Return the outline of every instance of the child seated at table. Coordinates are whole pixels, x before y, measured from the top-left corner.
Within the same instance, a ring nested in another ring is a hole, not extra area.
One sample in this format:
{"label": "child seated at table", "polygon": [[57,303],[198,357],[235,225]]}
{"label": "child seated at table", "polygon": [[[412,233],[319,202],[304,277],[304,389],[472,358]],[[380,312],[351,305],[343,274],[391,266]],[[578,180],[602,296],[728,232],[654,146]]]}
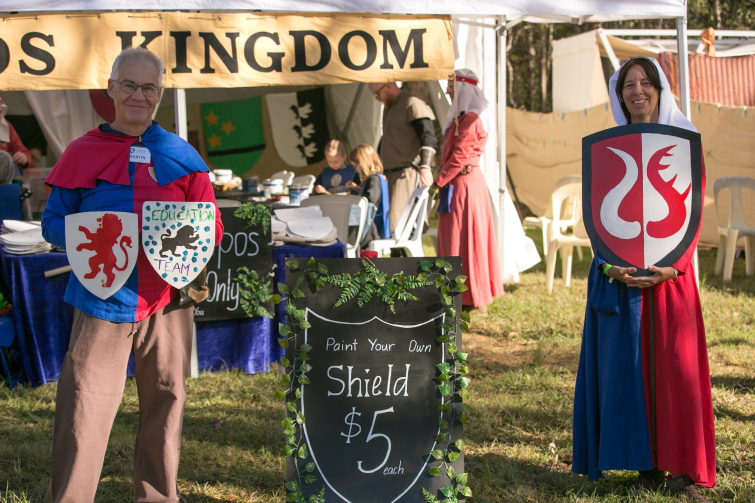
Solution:
{"label": "child seated at table", "polygon": [[347,157],[344,145],[339,140],[330,140],[325,147],[324,154],[328,165],[317,178],[315,181],[315,192],[318,194],[333,194],[347,192],[346,183],[353,181],[358,181],[358,176],[353,166],[346,164]]}
{"label": "child seated at table", "polygon": [[[365,225],[366,232],[362,235],[361,248],[365,249],[371,241],[378,239],[385,239],[391,237],[389,218],[389,201],[388,182],[383,172],[383,166],[377,153],[370,145],[361,144],[350,153],[349,159],[356,169],[360,179],[360,184],[352,182],[347,183],[346,187],[354,193],[365,197],[369,201],[372,212],[368,210],[368,219]],[[374,213],[374,217],[370,218]]]}

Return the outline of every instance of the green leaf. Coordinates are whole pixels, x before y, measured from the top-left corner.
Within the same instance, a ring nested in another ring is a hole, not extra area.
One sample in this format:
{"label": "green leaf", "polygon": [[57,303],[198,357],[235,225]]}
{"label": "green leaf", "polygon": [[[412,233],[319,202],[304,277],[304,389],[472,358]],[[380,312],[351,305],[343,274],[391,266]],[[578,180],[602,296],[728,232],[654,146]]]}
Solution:
{"label": "green leaf", "polygon": [[309,372],[314,368],[310,365],[306,363],[305,363],[301,365],[300,364],[299,371],[303,374]]}
{"label": "green leaf", "polygon": [[441,373],[447,373],[450,371],[451,367],[449,363],[448,362],[444,362],[444,363],[437,364],[436,367]]}
{"label": "green leaf", "polygon": [[297,452],[297,457],[301,458],[299,459],[304,459],[308,458],[308,450],[306,445],[301,445],[303,446],[300,446]]}
{"label": "green leaf", "polygon": [[313,473],[315,469],[315,464],[312,462],[308,462],[303,469],[305,472],[309,473]]}
{"label": "green leaf", "polygon": [[448,457],[449,461],[452,462],[459,458],[460,454],[459,452],[451,451],[453,452],[449,452]]}
{"label": "green leaf", "polygon": [[303,374],[302,374],[297,379],[300,384],[305,385],[310,384],[310,380],[309,377]]}
{"label": "green leaf", "polygon": [[434,283],[436,287],[437,288],[441,288],[445,282],[445,278],[444,277],[439,275],[435,277]]}
{"label": "green leaf", "polygon": [[437,466],[432,468],[428,471],[428,475],[433,477],[439,475],[441,472],[441,470],[439,466]]}
{"label": "green leaf", "polygon": [[464,486],[459,489],[460,494],[461,494],[466,497],[470,497],[470,499],[473,495],[473,493],[472,491],[468,486]]}
{"label": "green leaf", "polygon": [[285,391],[281,390],[278,390],[274,395],[274,399],[276,399],[280,400],[285,399]]}
{"label": "green leaf", "polygon": [[431,452],[431,456],[437,460],[439,460],[443,458],[443,454],[444,455],[442,450],[436,449]]}
{"label": "green leaf", "polygon": [[463,284],[458,284],[456,288],[456,291],[459,292],[464,292],[470,289],[467,286]]}
{"label": "green leaf", "polygon": [[463,451],[464,447],[464,443],[462,439],[457,439],[459,440],[455,441],[453,445],[460,451]]}
{"label": "green leaf", "polygon": [[456,360],[460,362],[461,363],[465,363],[468,357],[468,353],[462,353],[460,352],[455,355],[456,356]]}
{"label": "green leaf", "polygon": [[469,415],[467,414],[463,414],[459,417],[459,421],[461,424],[465,424],[468,421],[469,417]]}
{"label": "green leaf", "polygon": [[440,292],[444,295],[450,293],[451,289],[449,285],[445,285],[441,287]]}
{"label": "green leaf", "polygon": [[453,325],[449,323],[441,323],[441,328],[446,331],[450,331],[453,330]]}
{"label": "green leaf", "polygon": [[285,445],[281,450],[281,452],[284,456],[285,457],[291,456],[293,452],[293,448],[289,445]]}
{"label": "green leaf", "polygon": [[449,502],[453,501],[454,491],[454,487],[452,486],[446,486],[444,487],[439,489],[440,492],[449,499],[448,499],[444,501]]}
{"label": "green leaf", "polygon": [[270,302],[276,304],[280,303],[283,300],[280,294],[275,294],[270,298]]}
{"label": "green leaf", "polygon": [[311,324],[308,321],[304,320],[306,321],[301,321],[298,325],[298,327],[302,330],[306,330],[310,328],[311,328]]}
{"label": "green leaf", "polygon": [[427,280],[427,275],[424,273],[419,273],[416,277],[417,281],[420,282],[426,282]]}
{"label": "green leaf", "polygon": [[303,291],[299,289],[297,289],[293,291],[292,294],[295,298],[301,298],[305,297],[305,295]]}
{"label": "green leaf", "polygon": [[457,386],[460,388],[464,388],[468,387],[470,380],[468,377],[460,377],[455,381]]}
{"label": "green leaf", "polygon": [[295,481],[290,481],[286,483],[285,483],[284,487],[289,491],[295,492],[298,488],[298,483]]}
{"label": "green leaf", "polygon": [[292,424],[287,426],[286,427],[283,432],[284,434],[288,435],[292,435],[296,433],[296,429],[294,425]]}
{"label": "green leaf", "polygon": [[470,329],[468,323],[464,321],[461,321],[460,324],[461,330],[466,333],[470,333]]}
{"label": "green leaf", "polygon": [[299,267],[298,261],[296,260],[291,260],[287,262],[287,264],[290,270],[297,270]]}
{"label": "green leaf", "polygon": [[279,344],[283,349],[287,349],[289,345],[289,341],[283,338],[277,338],[277,340]]}
{"label": "green leaf", "polygon": [[288,374],[284,374],[281,378],[281,382],[283,385],[287,387],[290,384],[291,380],[289,375]]}
{"label": "green leaf", "polygon": [[317,266],[318,271],[322,274],[325,275],[328,273],[328,268],[325,264],[319,263]]}
{"label": "green leaf", "polygon": [[288,292],[289,290],[286,284],[284,283],[280,283],[280,281],[277,285],[278,287],[278,291],[283,294],[289,293]]}
{"label": "green leaf", "polygon": [[298,350],[302,353],[307,353],[313,349],[313,346],[305,343],[306,344],[301,344],[298,348]]}
{"label": "green leaf", "polygon": [[306,267],[308,268],[312,268],[316,266],[316,262],[313,256],[308,261]]}
{"label": "green leaf", "polygon": [[309,485],[313,483],[317,480],[317,478],[311,475],[305,475],[303,478],[304,482]]}
{"label": "green leaf", "polygon": [[424,496],[424,501],[427,503],[437,503],[435,497],[425,489],[423,488],[422,487],[423,498]]}
{"label": "green leaf", "polygon": [[444,382],[449,381],[449,375],[445,373],[441,373],[437,378],[439,381]]}
{"label": "green leaf", "polygon": [[302,424],[305,422],[305,416],[300,412],[296,414],[296,422],[301,425]]}
{"label": "green leaf", "polygon": [[434,265],[439,268],[443,268],[445,264],[445,261],[442,259],[440,258],[436,259],[436,260]]}
{"label": "green leaf", "polygon": [[307,353],[297,353],[297,358],[302,361],[307,361],[311,359],[310,355]]}
{"label": "green leaf", "polygon": [[459,366],[458,372],[463,375],[465,375],[469,373],[469,369],[468,366],[464,365],[460,365],[462,366]]}
{"label": "green leaf", "polygon": [[455,281],[457,284],[461,284],[465,283],[468,278],[468,277],[463,275],[458,275],[455,279]]}
{"label": "green leaf", "polygon": [[449,466],[446,473],[449,478],[449,479],[454,480],[455,476],[456,478],[456,473],[454,468]]}
{"label": "green leaf", "polygon": [[444,262],[444,264],[443,268],[447,274],[451,272],[453,269],[452,265],[448,262]]}
{"label": "green leaf", "polygon": [[424,260],[420,262],[420,267],[422,271],[428,272],[430,271],[432,267],[432,263],[430,261]]}
{"label": "green leaf", "polygon": [[291,333],[291,329],[287,325],[283,323],[279,323],[279,333],[282,337],[286,337],[287,336]]}
{"label": "green leaf", "polygon": [[298,495],[295,493],[288,493],[286,496],[286,501],[289,502],[298,502],[299,500]]}
{"label": "green leaf", "polygon": [[445,442],[447,438],[446,434],[442,433],[440,433],[435,437],[435,441],[438,442]]}
{"label": "green leaf", "polygon": [[287,401],[286,404],[287,410],[292,413],[296,411],[296,406],[295,402],[291,401]]}
{"label": "green leaf", "polygon": [[295,391],[295,397],[298,399],[302,398],[301,397],[301,393],[300,389],[297,388]]}
{"label": "green leaf", "polygon": [[468,324],[471,320],[471,318],[470,313],[466,311],[462,311],[461,315],[460,315],[462,320],[467,322]]}
{"label": "green leaf", "polygon": [[295,435],[285,435],[286,443],[289,445],[295,445],[297,442]]}
{"label": "green leaf", "polygon": [[442,301],[444,305],[453,305],[453,299],[448,295],[443,295],[442,297]]}
{"label": "green leaf", "polygon": [[280,362],[281,366],[285,367],[289,367],[291,364],[291,362],[285,357],[281,357]]}
{"label": "green leaf", "polygon": [[441,417],[438,421],[439,425],[439,427],[443,430],[447,429],[449,425],[448,421],[447,421]]}
{"label": "green leaf", "polygon": [[442,396],[449,396],[451,393],[451,386],[449,385],[443,384],[445,385],[438,385],[438,388]]}
{"label": "green leaf", "polygon": [[453,308],[451,308],[447,310],[445,314],[449,317],[452,318],[456,317],[456,310]]}
{"label": "green leaf", "polygon": [[469,394],[467,390],[466,389],[462,389],[458,391],[459,396],[464,400],[468,400],[469,398]]}
{"label": "green leaf", "polygon": [[461,413],[468,413],[472,411],[472,407],[469,405],[465,403],[461,403],[463,404],[460,404],[459,409]]}
{"label": "green leaf", "polygon": [[448,348],[448,352],[452,354],[456,352],[457,350],[457,346],[455,342],[451,342],[453,343],[449,343]]}
{"label": "green leaf", "polygon": [[456,482],[461,485],[466,485],[468,480],[468,473],[465,472],[455,477]]}
{"label": "green leaf", "polygon": [[450,412],[450,402],[447,402],[437,408],[438,411],[445,412]]}

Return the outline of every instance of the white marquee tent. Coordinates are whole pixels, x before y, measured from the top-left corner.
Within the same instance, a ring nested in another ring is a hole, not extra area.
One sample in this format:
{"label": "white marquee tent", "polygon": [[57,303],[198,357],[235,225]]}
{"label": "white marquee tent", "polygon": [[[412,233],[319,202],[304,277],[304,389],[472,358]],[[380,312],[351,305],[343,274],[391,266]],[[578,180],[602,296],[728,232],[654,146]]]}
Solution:
{"label": "white marquee tent", "polygon": [[[498,130],[490,139],[485,162],[485,174],[492,194],[497,194],[496,207],[499,225],[499,254],[504,276],[516,278],[517,274],[511,258],[515,254],[507,236],[512,236],[511,228],[519,224],[507,208],[513,208],[506,190],[506,43],[507,29],[520,22],[602,22],[632,19],[675,18],[680,59],[680,94],[682,111],[689,116],[689,93],[688,88],[686,0],[519,0],[222,0],[146,0],[137,4],[120,0],[26,0],[20,9],[17,0],[0,0],[0,12],[26,13],[45,12],[148,11],[181,10],[221,12],[248,12],[253,11],[331,13],[416,14],[453,15],[457,40],[457,67],[471,67],[481,78],[483,91],[490,101],[497,104]],[[174,94],[177,134],[186,135],[185,93],[178,89]]]}

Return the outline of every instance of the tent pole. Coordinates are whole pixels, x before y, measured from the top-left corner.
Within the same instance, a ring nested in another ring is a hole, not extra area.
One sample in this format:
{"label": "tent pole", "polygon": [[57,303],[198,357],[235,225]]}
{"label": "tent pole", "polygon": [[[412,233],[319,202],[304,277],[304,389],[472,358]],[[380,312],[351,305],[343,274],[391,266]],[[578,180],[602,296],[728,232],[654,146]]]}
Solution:
{"label": "tent pole", "polygon": [[[357,89],[346,121],[341,136],[344,140],[347,140],[351,125],[355,115],[361,96],[366,85],[365,83],[360,83]],[[348,140],[343,142],[349,146]]]}
{"label": "tent pole", "polygon": [[497,57],[496,61],[498,82],[497,97],[498,132],[498,165],[499,170],[498,185],[499,208],[498,223],[498,255],[501,273],[505,270],[505,244],[504,240],[505,232],[505,202],[507,173],[506,156],[507,152],[506,143],[506,113],[507,91],[507,29],[505,16],[498,16],[497,39]]}
{"label": "tent pole", "polygon": [[[678,58],[679,80],[679,88],[681,111],[692,122],[691,113],[689,79],[689,62],[687,32],[687,17],[676,17],[677,37]],[[698,253],[696,248],[692,260],[695,277],[699,288],[699,270]]]}
{"label": "tent pole", "polygon": [[186,103],[186,93],[185,89],[174,88],[174,96],[175,126],[177,135],[186,141],[188,141],[188,129]]}

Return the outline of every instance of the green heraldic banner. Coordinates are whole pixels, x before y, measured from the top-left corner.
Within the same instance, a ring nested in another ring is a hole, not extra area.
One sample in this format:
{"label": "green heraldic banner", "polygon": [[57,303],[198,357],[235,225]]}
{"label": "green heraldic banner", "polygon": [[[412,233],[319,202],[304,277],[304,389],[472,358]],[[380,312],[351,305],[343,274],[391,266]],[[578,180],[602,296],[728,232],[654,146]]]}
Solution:
{"label": "green heraldic banner", "polygon": [[235,174],[240,175],[248,172],[256,163],[265,149],[265,139],[263,134],[262,109],[261,97],[254,97],[249,99],[202,104],[201,109],[208,156],[215,167],[225,169],[231,169]]}

